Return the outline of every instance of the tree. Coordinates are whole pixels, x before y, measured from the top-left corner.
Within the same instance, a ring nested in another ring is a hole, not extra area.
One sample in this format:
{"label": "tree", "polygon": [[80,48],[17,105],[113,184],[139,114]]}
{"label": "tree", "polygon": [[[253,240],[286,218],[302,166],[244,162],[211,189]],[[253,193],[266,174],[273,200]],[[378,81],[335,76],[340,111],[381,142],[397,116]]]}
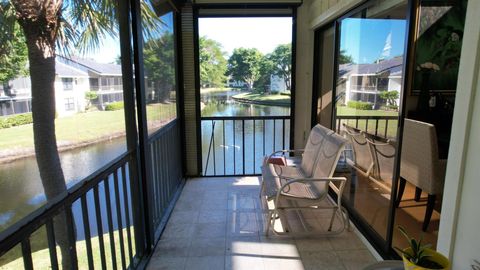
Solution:
{"label": "tree", "polygon": [[[27,64],[28,54],[24,36],[19,24],[15,22],[8,22],[4,16],[0,16],[0,83],[6,82],[19,76],[20,75],[27,75]],[[13,10],[5,10],[4,4],[0,4],[0,12],[13,12]]]}
{"label": "tree", "polygon": [[86,92],[85,93],[85,98],[86,102],[87,102],[85,106],[85,110],[88,110],[90,107],[92,103],[92,101],[98,98],[98,96],[97,92],[93,91],[88,91]]}
{"label": "tree", "polygon": [[274,74],[284,79],[286,87],[289,91],[291,88],[291,44],[283,44],[276,47],[272,53],[269,58],[274,64],[274,68],[273,70]]}
{"label": "tree", "polygon": [[395,90],[391,91],[384,91],[380,92],[380,96],[381,98],[386,100],[388,104],[388,105],[397,106],[397,100],[399,97],[399,92]]}
{"label": "tree", "polygon": [[145,74],[148,81],[152,82],[153,86],[154,92],[148,97],[150,101],[165,102],[170,98],[170,92],[174,90],[175,82],[175,62],[174,41],[174,37],[173,33],[167,32],[158,39],[153,39],[146,42],[144,49],[144,60]]}
{"label": "tree", "polygon": [[221,87],[225,85],[226,79],[225,73],[227,69],[227,62],[225,58],[225,52],[222,51],[222,45],[218,42],[214,40],[204,37],[200,37],[199,42],[199,49],[200,71],[200,82],[202,87]]}
{"label": "tree", "polygon": [[[31,84],[34,145],[36,157],[42,183],[47,200],[51,200],[66,191],[66,185],[57,147],[55,131],[55,62],[57,51],[57,46],[67,52],[73,47],[82,52],[94,50],[100,46],[102,38],[108,36],[115,37],[118,32],[116,2],[108,0],[100,1],[78,0],[73,1],[53,0],[46,1],[38,0],[12,0],[0,2],[0,21],[6,25],[11,25],[17,21],[23,31],[28,52],[29,69]],[[68,269],[71,265],[69,253],[70,249],[67,236],[68,226],[64,215],[59,215],[54,220],[57,241],[61,249],[63,269]],[[142,0],[141,4],[143,17],[150,18],[144,21],[145,30],[152,29],[158,29],[157,16],[151,7]]]}
{"label": "tree", "polygon": [[254,48],[236,48],[228,60],[228,66],[227,75],[229,75],[235,80],[244,81],[247,85],[249,91],[253,91],[254,82],[259,79],[260,75],[260,66],[263,56],[260,51]]}
{"label": "tree", "polygon": [[339,64],[347,64],[354,63],[353,58],[351,55],[347,55],[346,52],[346,50],[340,50],[339,58],[338,60]]}
{"label": "tree", "polygon": [[254,84],[255,84],[257,88],[256,90],[262,92],[264,92],[269,89],[271,76],[274,72],[275,65],[271,59],[270,60],[270,55],[265,55],[267,56],[263,57],[260,63],[260,76]]}

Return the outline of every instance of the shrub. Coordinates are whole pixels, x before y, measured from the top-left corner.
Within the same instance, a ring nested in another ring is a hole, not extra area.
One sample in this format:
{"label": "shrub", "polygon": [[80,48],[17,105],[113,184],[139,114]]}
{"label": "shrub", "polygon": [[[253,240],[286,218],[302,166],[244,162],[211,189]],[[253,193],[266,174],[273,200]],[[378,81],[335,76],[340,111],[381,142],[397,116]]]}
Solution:
{"label": "shrub", "polygon": [[111,111],[120,110],[124,108],[124,104],[121,100],[120,102],[113,102],[106,105],[105,108],[106,111]]}
{"label": "shrub", "polygon": [[23,125],[33,123],[32,113],[27,113],[23,114],[19,114],[7,117],[1,118],[0,119],[0,129],[5,128],[10,128],[10,127]]}
{"label": "shrub", "polygon": [[347,106],[351,108],[363,110],[372,110],[373,108],[373,104],[368,102],[356,101],[348,101]]}

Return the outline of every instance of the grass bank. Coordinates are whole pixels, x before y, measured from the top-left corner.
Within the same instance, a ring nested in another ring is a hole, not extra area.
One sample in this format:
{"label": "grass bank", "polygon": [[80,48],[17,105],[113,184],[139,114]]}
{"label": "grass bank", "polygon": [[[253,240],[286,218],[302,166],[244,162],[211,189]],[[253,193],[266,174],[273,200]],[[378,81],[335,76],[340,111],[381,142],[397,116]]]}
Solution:
{"label": "grass bank", "polygon": [[[50,259],[49,252],[47,248],[46,237],[45,231],[40,229],[31,236],[32,254],[32,259],[35,269],[52,269]],[[0,270],[5,270],[24,269],[22,254],[20,246],[18,245],[0,258]],[[88,269],[88,260],[85,240],[76,242],[76,247],[79,269]],[[95,269],[102,269],[101,265],[99,241],[99,237],[97,236],[91,238],[93,260]],[[105,246],[106,269],[113,269],[109,234],[107,233],[102,235]],[[122,264],[121,259],[120,238],[120,232],[114,230],[115,254],[117,267],[121,268]],[[129,257],[127,239],[127,229],[123,228],[121,231],[124,240],[126,265],[129,265]],[[130,230],[132,238],[132,254],[135,254],[135,245],[134,230],[131,226]],[[57,245],[57,253],[59,266],[61,267],[61,254],[60,249]]]}
{"label": "grass bank", "polygon": [[[389,120],[387,125],[387,120],[378,120],[378,128],[376,125],[376,121],[369,120],[367,126],[367,120],[358,120],[358,128],[374,135],[376,128],[379,136],[385,136],[385,129],[388,138],[395,138],[397,131],[398,120]],[[393,111],[373,110],[360,110],[347,107],[343,106],[337,106],[337,115],[340,116],[398,116],[398,112]],[[354,127],[357,125],[356,120],[343,120],[341,122]]]}
{"label": "grass bank", "polygon": [[[60,148],[73,146],[77,145],[81,146],[101,140],[105,140],[124,135],[125,131],[124,109],[115,111],[98,111],[83,113],[79,113],[71,116],[58,118],[55,120],[57,141]],[[0,129],[0,158],[5,156],[26,155],[33,154],[33,128],[31,123],[26,125],[18,126],[4,129]],[[167,104],[153,104],[147,106],[147,118],[150,123],[155,126],[162,125],[162,123],[171,119],[175,112],[176,106],[174,102]]]}
{"label": "grass bank", "polygon": [[271,95],[267,94],[247,93],[242,93],[231,97],[235,100],[241,102],[259,104],[263,105],[278,106],[286,106],[284,107],[290,106],[291,100],[290,96],[288,95],[273,94]]}

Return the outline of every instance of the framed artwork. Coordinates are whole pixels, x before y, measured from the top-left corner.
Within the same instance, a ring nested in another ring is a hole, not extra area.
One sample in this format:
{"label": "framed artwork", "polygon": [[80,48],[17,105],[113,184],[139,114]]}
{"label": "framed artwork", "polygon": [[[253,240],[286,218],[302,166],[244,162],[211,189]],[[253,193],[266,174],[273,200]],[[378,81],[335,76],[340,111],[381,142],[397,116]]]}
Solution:
{"label": "framed artwork", "polygon": [[411,94],[417,95],[423,90],[445,94],[455,94],[457,81],[464,28],[467,4],[467,0],[419,0],[416,38],[414,43],[413,70],[413,82]]}

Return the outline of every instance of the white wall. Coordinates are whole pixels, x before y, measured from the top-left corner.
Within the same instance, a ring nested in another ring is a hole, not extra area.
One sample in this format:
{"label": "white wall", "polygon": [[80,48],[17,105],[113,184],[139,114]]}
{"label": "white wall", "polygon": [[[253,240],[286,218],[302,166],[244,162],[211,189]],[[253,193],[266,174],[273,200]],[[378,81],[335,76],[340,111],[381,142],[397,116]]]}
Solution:
{"label": "white wall", "polygon": [[[89,90],[89,83],[88,78],[73,78],[73,89],[65,92],[61,77],[56,77],[55,82],[55,92],[56,108],[56,112],[60,118],[61,117],[71,115],[85,110],[85,92]],[[74,98],[75,109],[71,111],[67,111],[65,108],[65,98]]]}
{"label": "white wall", "polygon": [[471,269],[474,260],[480,261],[480,213],[479,209],[480,201],[480,180],[479,175],[480,153],[480,27],[477,14],[480,14],[480,1],[469,1],[468,6],[457,88],[456,100],[447,169],[445,188],[437,249],[452,260],[452,269]]}
{"label": "white wall", "polygon": [[307,0],[297,9],[297,48],[301,48],[296,50],[296,73],[295,96],[295,100],[294,145],[294,149],[303,148],[305,145],[305,141],[309,133],[311,125],[312,88],[313,59],[314,32],[310,27],[310,8],[312,3],[320,1]]}
{"label": "white wall", "polygon": [[310,131],[311,124],[312,93],[314,50],[314,30],[342,14],[352,8],[364,0],[304,0],[302,5],[297,9],[297,43],[296,62],[295,109],[294,144],[294,148],[303,148]]}

